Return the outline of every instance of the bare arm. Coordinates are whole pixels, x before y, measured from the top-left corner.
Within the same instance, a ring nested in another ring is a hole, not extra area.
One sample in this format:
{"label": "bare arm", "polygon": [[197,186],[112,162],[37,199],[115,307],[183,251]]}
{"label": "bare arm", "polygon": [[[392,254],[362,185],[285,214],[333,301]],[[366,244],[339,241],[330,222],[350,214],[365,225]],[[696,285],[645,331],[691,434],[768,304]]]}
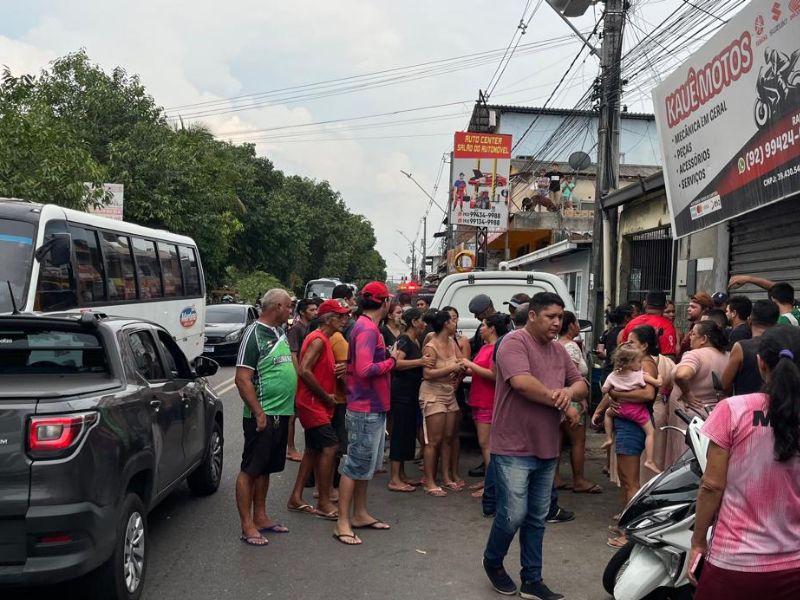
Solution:
{"label": "bare arm", "polygon": [[657,388],[661,388],[663,384],[663,379],[660,377],[653,377],[645,372],[644,377],[644,382]]}
{"label": "bare arm", "polygon": [[435,364],[435,360],[432,361],[424,356],[422,358],[407,360],[405,358],[406,354],[401,350],[397,350],[397,363],[395,369],[398,370],[406,370],[421,367],[432,366]]}
{"label": "bare arm", "polygon": [[513,389],[525,398],[530,401],[553,407],[556,406],[553,399],[554,391],[543,385],[538,379],[531,375],[527,374],[522,374],[510,377],[509,383]]}
{"label": "bare arm", "polygon": [[733,383],[736,376],[739,372],[743,363],[743,354],[741,346],[737,341],[730,352],[729,361],[721,377],[721,384],[726,395],[730,396],[733,392]]}
{"label": "bare arm", "polygon": [[728,286],[730,290],[746,284],[752,284],[767,290],[774,286],[774,282],[765,278],[749,275],[734,275],[729,279]]}
{"label": "bare arm", "polygon": [[692,564],[697,554],[704,554],[707,547],[707,535],[719,508],[726,485],[729,456],[729,452],[710,441],[707,456],[707,466],[702,478],[697,500],[694,530],[692,538],[689,564]]}
{"label": "bare arm", "polygon": [[496,381],[496,374],[494,370],[483,367],[465,358],[461,360],[465,367],[470,369],[474,375],[478,375],[480,377],[489,381]]}
{"label": "bare arm", "polygon": [[258,400],[255,388],[252,380],[254,371],[246,367],[237,366],[235,374],[235,384],[242,399],[255,417],[257,422],[257,431],[262,431],[266,426],[266,416]]}
{"label": "bare arm", "polygon": [[326,392],[317,379],[312,370],[319,359],[324,346],[321,339],[315,339],[307,346],[300,363],[299,376],[316,397],[324,403],[332,406],[335,402],[334,395]]}

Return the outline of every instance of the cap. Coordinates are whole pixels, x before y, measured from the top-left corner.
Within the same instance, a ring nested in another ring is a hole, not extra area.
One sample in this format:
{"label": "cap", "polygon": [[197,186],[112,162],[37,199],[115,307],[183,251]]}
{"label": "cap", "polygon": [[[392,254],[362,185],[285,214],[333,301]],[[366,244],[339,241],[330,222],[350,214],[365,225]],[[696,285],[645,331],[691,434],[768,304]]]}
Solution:
{"label": "cap", "polygon": [[524,293],[518,293],[513,295],[511,299],[502,303],[505,305],[509,305],[515,309],[521,305],[530,302],[530,296]]}
{"label": "cap", "polygon": [[319,307],[317,315],[322,316],[329,313],[344,314],[350,313],[350,308],[338,299],[327,299]]}
{"label": "cap", "polygon": [[492,300],[488,295],[484,294],[479,294],[472,298],[469,304],[468,309],[474,315],[478,315],[484,312],[492,306]]}
{"label": "cap", "polygon": [[716,305],[722,306],[727,303],[729,297],[727,293],[723,292],[715,292],[712,297],[712,302]]}
{"label": "cap", "polygon": [[389,298],[394,297],[389,291],[387,287],[383,282],[374,281],[365,285],[360,292],[362,297],[368,299],[373,299],[382,301]]}

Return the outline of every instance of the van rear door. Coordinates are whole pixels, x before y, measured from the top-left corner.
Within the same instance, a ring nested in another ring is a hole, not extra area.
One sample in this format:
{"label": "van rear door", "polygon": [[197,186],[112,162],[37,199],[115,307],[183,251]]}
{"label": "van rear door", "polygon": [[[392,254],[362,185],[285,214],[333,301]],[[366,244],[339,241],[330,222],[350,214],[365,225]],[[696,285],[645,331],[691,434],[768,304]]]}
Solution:
{"label": "van rear door", "polygon": [[[25,517],[29,506],[31,462],[26,453],[26,427],[28,416],[34,414],[36,407],[36,401],[17,400],[0,398],[0,567],[6,565],[23,564],[26,558]],[[0,381],[7,378],[0,376]]]}

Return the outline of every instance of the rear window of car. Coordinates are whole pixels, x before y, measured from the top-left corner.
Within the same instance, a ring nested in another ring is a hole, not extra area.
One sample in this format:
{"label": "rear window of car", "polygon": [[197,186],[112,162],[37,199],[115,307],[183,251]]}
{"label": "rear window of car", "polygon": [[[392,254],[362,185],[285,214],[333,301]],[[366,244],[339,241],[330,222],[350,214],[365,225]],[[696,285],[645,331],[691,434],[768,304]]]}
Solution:
{"label": "rear window of car", "polygon": [[468,308],[470,302],[477,294],[487,294],[492,300],[493,306],[497,311],[508,313],[508,306],[503,304],[515,294],[523,292],[531,296],[539,292],[552,291],[548,286],[540,284],[529,285],[524,282],[516,282],[492,281],[485,284],[479,282],[472,284],[465,283],[455,286],[449,301],[445,297],[445,302],[457,310],[461,318],[473,317]]}
{"label": "rear window of car", "polygon": [[98,336],[91,332],[30,325],[10,325],[0,324],[0,374],[60,374],[105,373],[110,372],[105,350]]}

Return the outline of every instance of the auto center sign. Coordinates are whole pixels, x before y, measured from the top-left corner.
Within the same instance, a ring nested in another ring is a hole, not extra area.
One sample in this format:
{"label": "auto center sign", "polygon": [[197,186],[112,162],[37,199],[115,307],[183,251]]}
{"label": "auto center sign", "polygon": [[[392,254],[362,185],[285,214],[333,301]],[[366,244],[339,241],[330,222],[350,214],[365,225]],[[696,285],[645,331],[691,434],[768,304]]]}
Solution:
{"label": "auto center sign", "polygon": [[490,231],[499,232],[506,231],[508,226],[509,179],[511,158],[512,139],[510,135],[467,132],[457,132],[455,136],[452,169],[453,175],[450,188],[450,222],[456,225],[467,225],[486,228]]}
{"label": "auto center sign", "polygon": [[800,0],[754,1],[738,13],[709,41],[652,91],[662,155],[665,180],[674,236],[681,237],[722,222],[786,197],[800,190]]}

